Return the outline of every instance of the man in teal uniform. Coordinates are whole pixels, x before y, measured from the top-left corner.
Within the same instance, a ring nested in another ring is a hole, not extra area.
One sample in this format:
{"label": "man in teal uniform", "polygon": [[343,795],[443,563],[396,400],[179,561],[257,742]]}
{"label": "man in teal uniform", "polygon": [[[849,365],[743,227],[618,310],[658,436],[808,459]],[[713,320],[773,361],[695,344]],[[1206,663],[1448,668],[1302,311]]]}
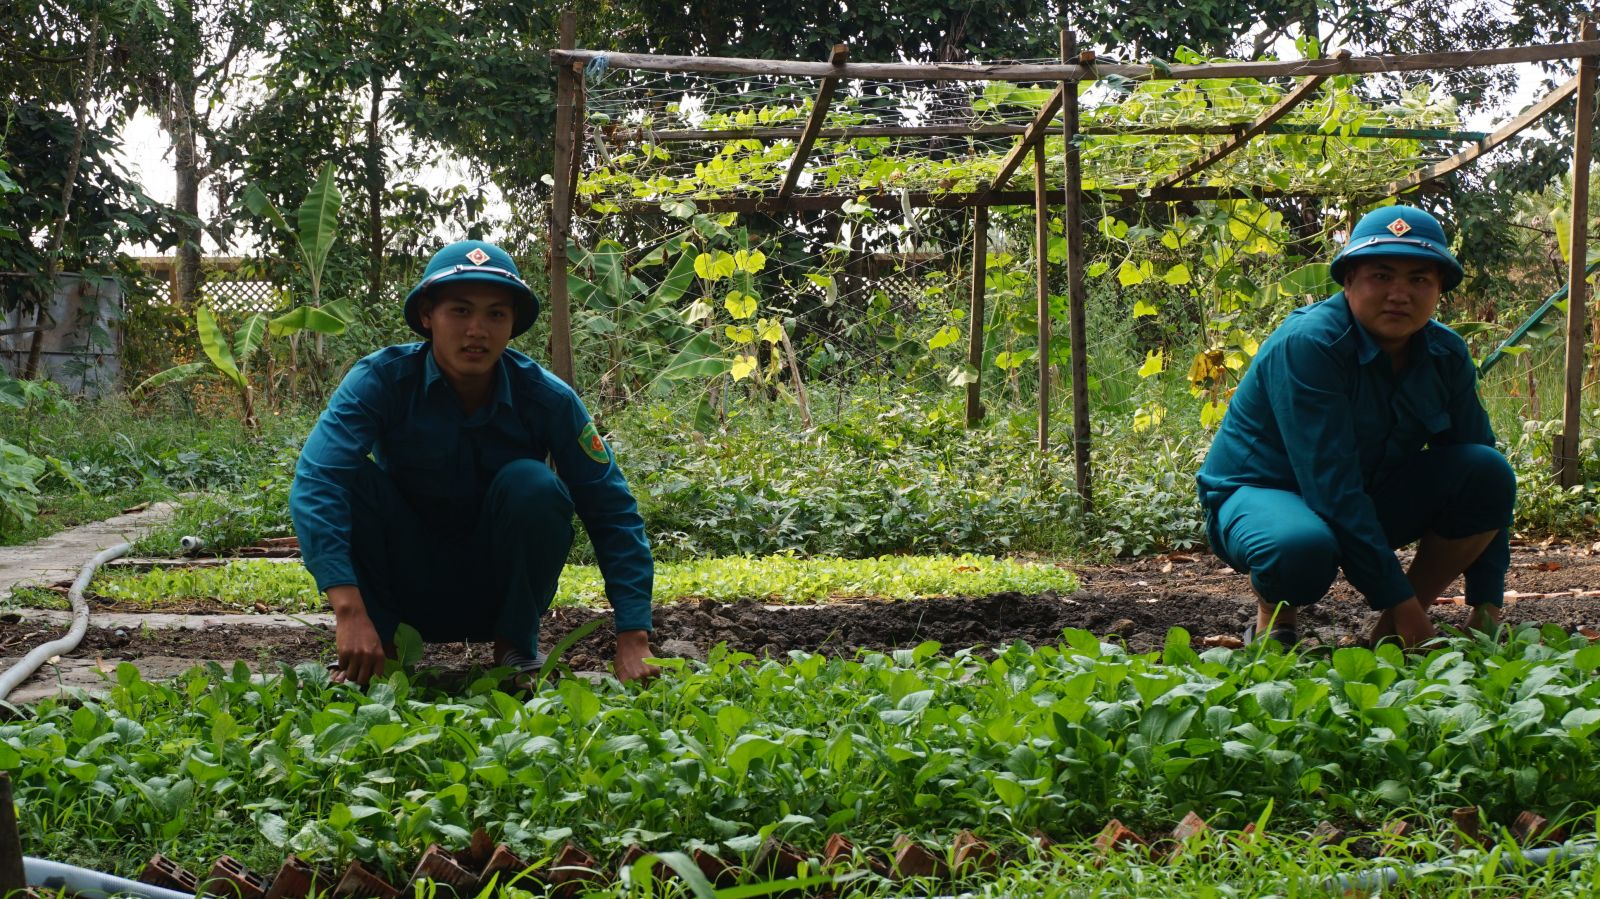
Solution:
{"label": "man in teal uniform", "polygon": [[289,505],[307,568],[328,598],[336,617],[337,679],[364,683],[383,670],[398,624],[410,624],[428,641],[493,640],[495,663],[529,674],[542,664],[537,637],[573,540],[572,517],[576,511],[591,538],[615,615],[617,676],[626,681],[658,674],[649,664],[653,562],[635,499],[584,406],[570,387],[506,344],[531,326],[540,306],[507,253],[490,243],[468,240],[440,249],[405,302],[405,320],[425,341],[388,347],[359,360],[337,389],[301,451]]}
{"label": "man in teal uniform", "polygon": [[[1463,572],[1471,627],[1488,630],[1497,623],[1509,561],[1508,533],[1515,493],[1515,475],[1496,445],[1485,410],[1476,396],[1476,369],[1462,339],[1432,317],[1442,294],[1458,286],[1464,275],[1437,220],[1421,209],[1395,205],[1365,215],[1331,265],[1331,275],[1344,289],[1324,301],[1294,311],[1263,345],[1236,391],[1197,480],[1212,549],[1235,569],[1249,573],[1258,599],[1257,617],[1246,637],[1267,633],[1287,645],[1297,641],[1296,609],[1321,599],[1339,569],[1379,615],[1371,636],[1418,645],[1436,634],[1426,607]],[[1409,569],[1403,569],[1393,550],[1416,541],[1419,547]]]}

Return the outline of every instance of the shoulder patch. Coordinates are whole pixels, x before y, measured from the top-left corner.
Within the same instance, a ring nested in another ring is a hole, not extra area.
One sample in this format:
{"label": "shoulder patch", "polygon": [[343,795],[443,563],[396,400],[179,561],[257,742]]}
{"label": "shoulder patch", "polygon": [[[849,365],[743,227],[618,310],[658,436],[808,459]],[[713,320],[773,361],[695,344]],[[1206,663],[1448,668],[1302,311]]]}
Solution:
{"label": "shoulder patch", "polygon": [[578,441],[585,454],[595,462],[605,464],[611,462],[607,446],[598,433],[595,423],[591,420],[586,423],[578,437]]}

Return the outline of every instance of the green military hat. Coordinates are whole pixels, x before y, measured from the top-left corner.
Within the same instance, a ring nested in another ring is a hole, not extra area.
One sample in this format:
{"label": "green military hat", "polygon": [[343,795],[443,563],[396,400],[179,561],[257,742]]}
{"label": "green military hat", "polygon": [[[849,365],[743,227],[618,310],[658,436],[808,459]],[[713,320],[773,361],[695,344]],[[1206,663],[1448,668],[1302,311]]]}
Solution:
{"label": "green military hat", "polygon": [[1332,278],[1342,286],[1345,282],[1352,260],[1377,257],[1405,257],[1430,260],[1438,264],[1444,292],[1454,289],[1464,278],[1463,268],[1451,251],[1443,227],[1430,213],[1416,207],[1397,205],[1376,209],[1362,217],[1353,230],[1349,240],[1332,261],[1330,272]]}
{"label": "green military hat", "polygon": [[516,265],[508,253],[493,244],[478,240],[463,240],[445,246],[432,257],[420,280],[407,296],[404,305],[405,320],[412,330],[425,337],[432,338],[422,326],[420,316],[421,301],[440,284],[470,281],[502,285],[509,288],[514,296],[515,310],[512,338],[522,334],[532,325],[540,308],[540,302],[522,278]]}

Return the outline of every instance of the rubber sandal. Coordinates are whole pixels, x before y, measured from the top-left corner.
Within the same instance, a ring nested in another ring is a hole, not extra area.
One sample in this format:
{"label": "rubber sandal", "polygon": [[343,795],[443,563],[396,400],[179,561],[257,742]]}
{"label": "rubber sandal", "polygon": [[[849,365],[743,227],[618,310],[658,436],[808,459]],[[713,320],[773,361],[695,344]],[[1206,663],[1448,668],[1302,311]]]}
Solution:
{"label": "rubber sandal", "polygon": [[495,667],[512,669],[509,678],[517,689],[530,690],[536,688],[539,675],[547,659],[546,654],[536,651],[531,657],[520,650],[512,649],[505,653],[496,663]]}
{"label": "rubber sandal", "polygon": [[[1288,627],[1279,627],[1273,629],[1266,635],[1266,639],[1275,640],[1286,649],[1299,644],[1299,637],[1296,629]],[[1252,623],[1243,631],[1242,638],[1246,645],[1254,644],[1258,638],[1256,623]]]}

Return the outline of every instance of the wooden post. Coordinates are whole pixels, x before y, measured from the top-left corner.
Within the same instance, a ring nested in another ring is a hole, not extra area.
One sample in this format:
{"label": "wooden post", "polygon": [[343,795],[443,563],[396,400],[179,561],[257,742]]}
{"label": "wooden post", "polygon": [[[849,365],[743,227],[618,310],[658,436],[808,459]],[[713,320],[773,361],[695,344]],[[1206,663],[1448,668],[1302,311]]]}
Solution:
{"label": "wooden post", "polygon": [[[1579,64],[1571,200],[1569,283],[1563,428],[1559,439],[1556,463],[1559,482],[1564,489],[1574,486],[1579,482],[1578,449],[1579,445],[1582,383],[1585,369],[1584,351],[1588,325],[1586,268],[1589,177],[1593,161],[1593,134],[1595,119],[1596,79],[1600,61],[1592,55],[1581,59]],[[1582,39],[1595,40],[1597,23],[1586,17],[1581,26]]]}
{"label": "wooden post", "polygon": [[981,390],[983,362],[985,348],[987,231],[988,227],[988,206],[974,207],[974,231],[972,243],[972,270],[970,299],[968,365],[973,369],[974,379],[966,385],[966,420],[968,428],[976,426],[985,415],[981,400]]}
{"label": "wooden post", "polygon": [[[549,297],[551,366],[554,372],[570,385],[575,386],[571,325],[570,300],[567,285],[567,245],[570,232],[572,205],[572,176],[579,153],[574,144],[575,95],[578,89],[577,77],[570,62],[556,62],[557,87],[554,160],[552,171],[554,185],[549,225]],[[576,14],[568,9],[562,13],[560,24],[560,46],[564,51],[575,48]]]}
{"label": "wooden post", "polygon": [[[1079,131],[1079,108],[1077,82],[1063,82],[1063,108],[1065,147],[1065,208],[1064,231],[1067,247],[1068,285],[1073,411],[1074,469],[1076,486],[1085,511],[1093,510],[1090,418],[1086,334],[1086,291],[1084,277],[1085,252],[1082,217],[1082,179],[1081,152],[1075,141]],[[1063,62],[1076,55],[1076,36],[1064,29],[1061,34],[1061,49]]]}
{"label": "wooden post", "polygon": [[19,830],[14,804],[12,783],[8,772],[0,772],[0,896],[7,896],[24,891],[27,887]]}
{"label": "wooden post", "polygon": [[1034,160],[1036,233],[1036,270],[1038,357],[1038,405],[1037,444],[1040,451],[1049,450],[1050,370],[1050,352],[1051,330],[1048,284],[1048,208],[1044,148],[1044,142],[1041,138],[1035,145],[1033,155]]}

